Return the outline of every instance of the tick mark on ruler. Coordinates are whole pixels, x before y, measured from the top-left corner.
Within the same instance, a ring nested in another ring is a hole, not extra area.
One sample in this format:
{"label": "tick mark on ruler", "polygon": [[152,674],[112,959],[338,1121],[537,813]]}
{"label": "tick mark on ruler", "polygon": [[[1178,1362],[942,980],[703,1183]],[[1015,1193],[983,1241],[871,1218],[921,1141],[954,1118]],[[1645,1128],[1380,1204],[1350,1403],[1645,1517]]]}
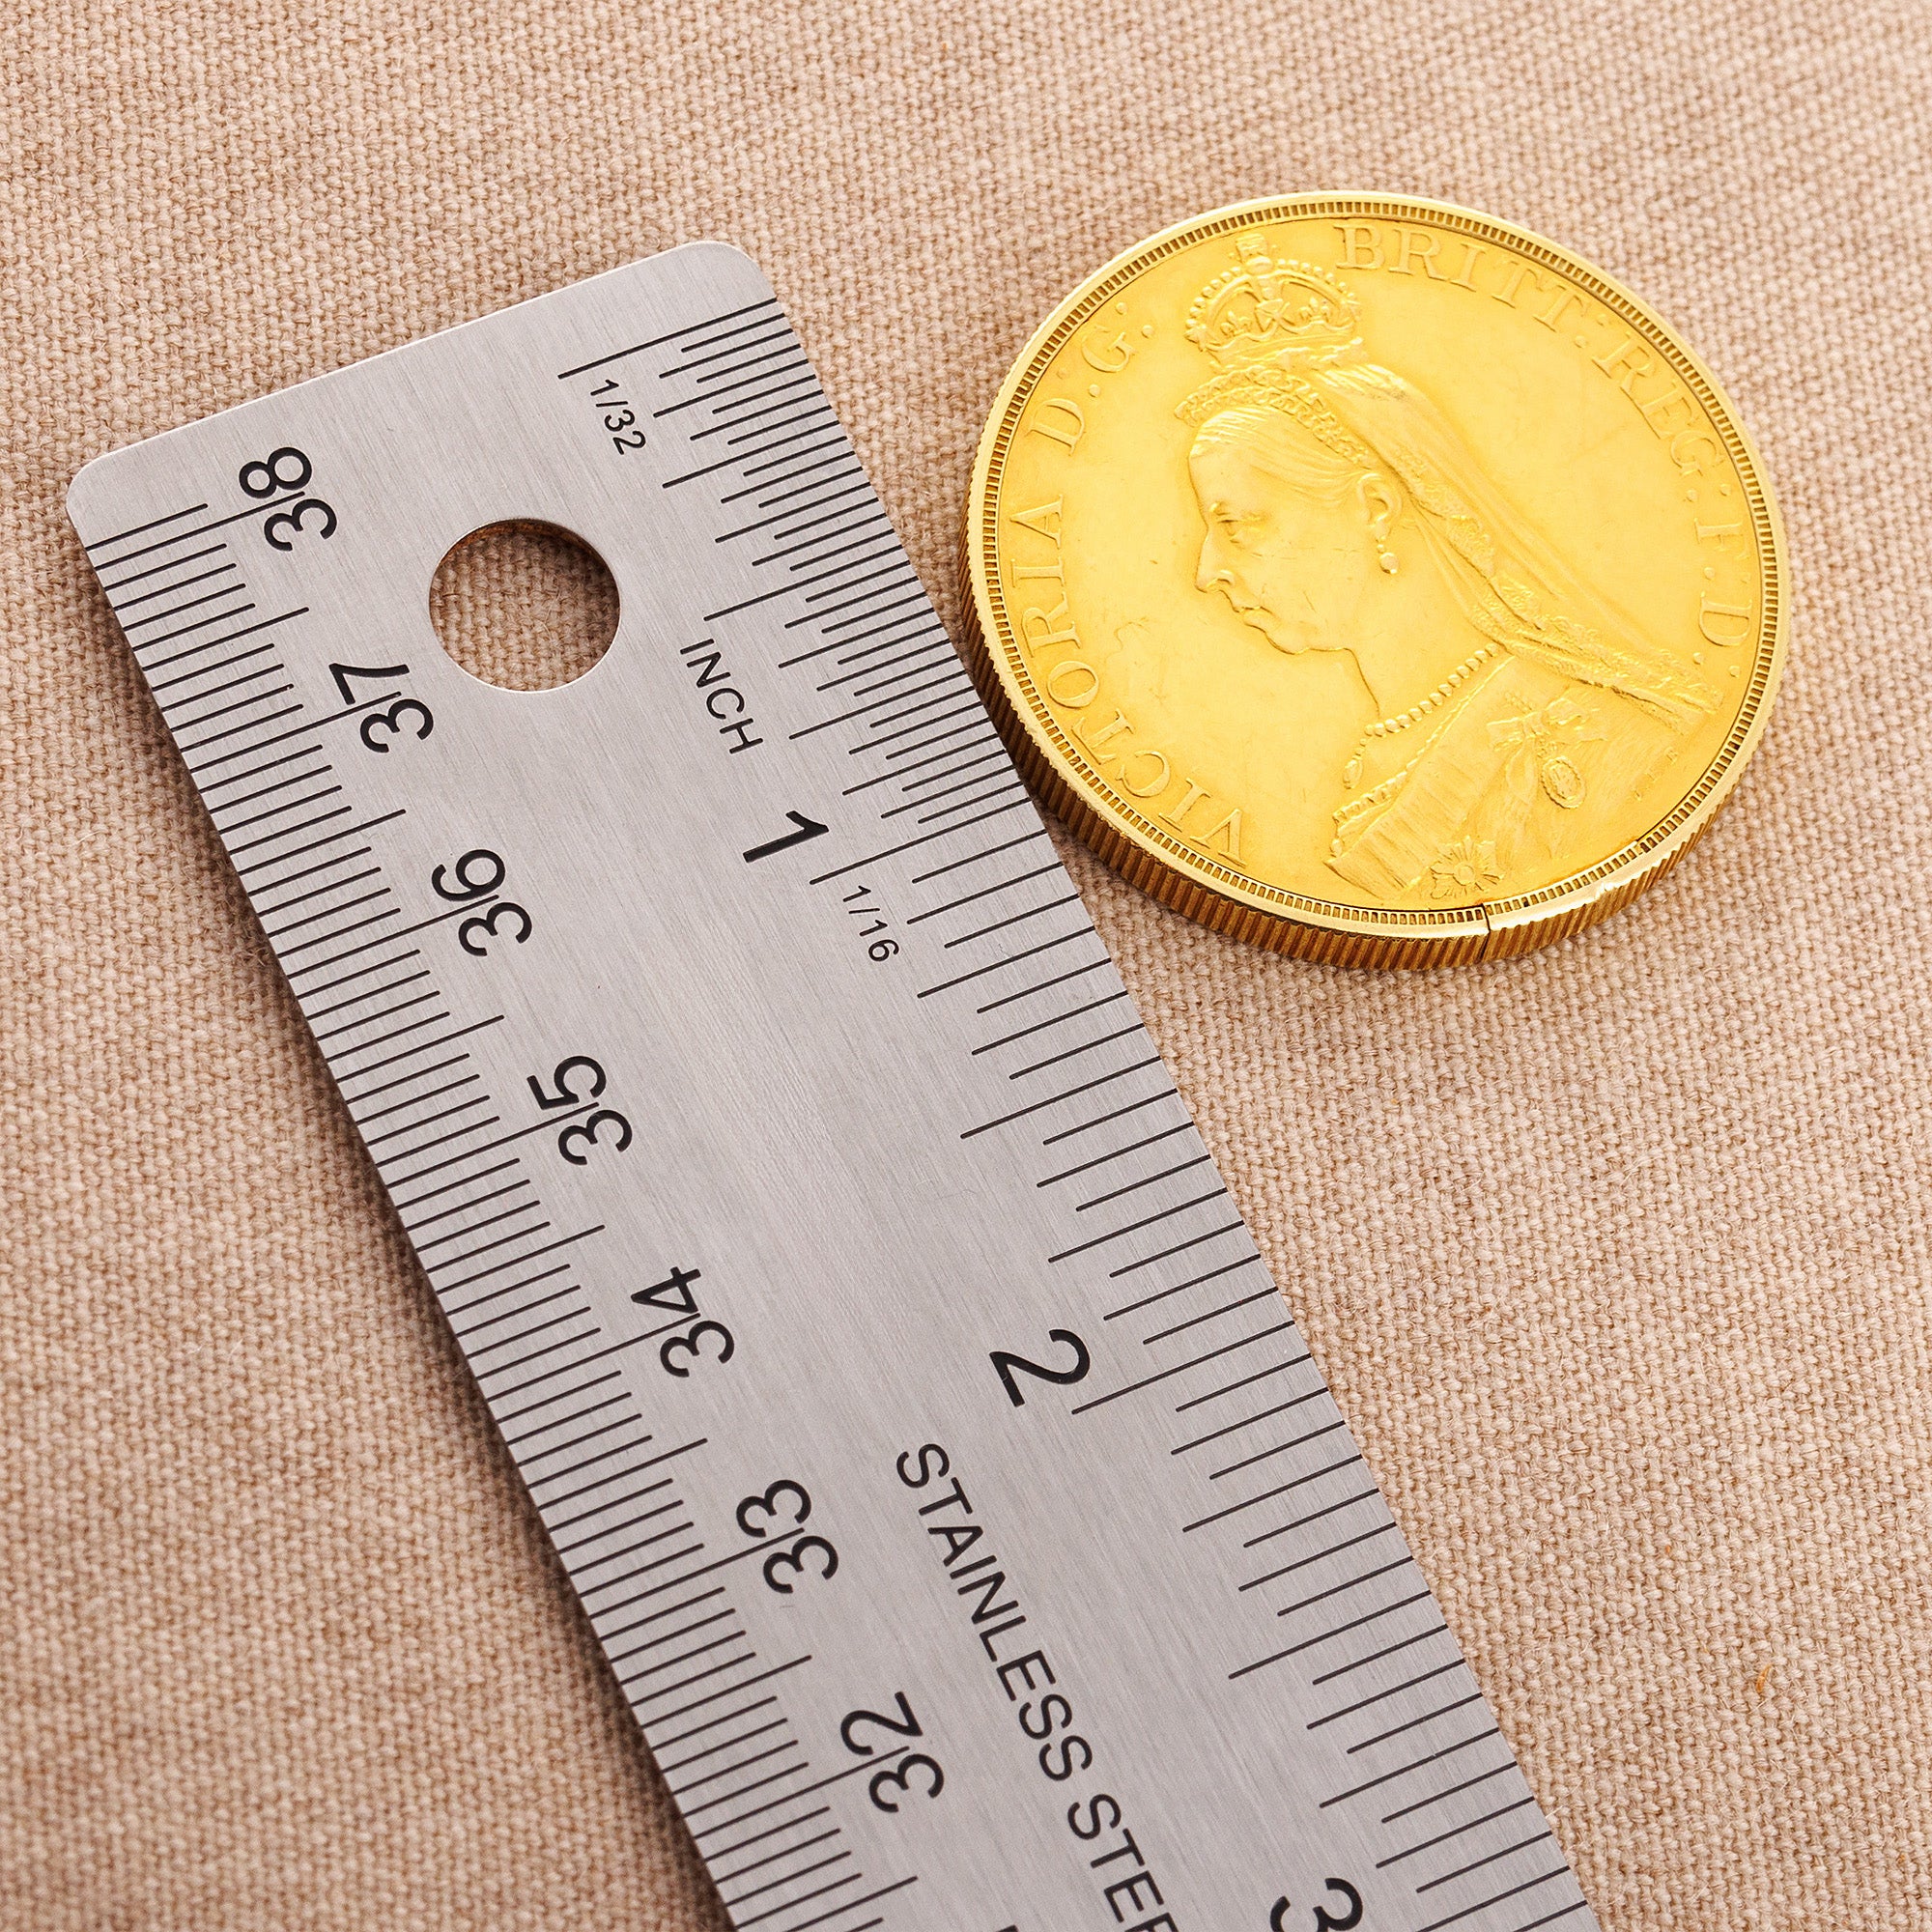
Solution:
{"label": "tick mark on ruler", "polygon": [[695,324],[684,327],[603,355],[582,363],[558,372],[557,381],[567,381],[616,360],[694,335],[735,318],[777,306],[776,298],[768,297],[759,300]]}

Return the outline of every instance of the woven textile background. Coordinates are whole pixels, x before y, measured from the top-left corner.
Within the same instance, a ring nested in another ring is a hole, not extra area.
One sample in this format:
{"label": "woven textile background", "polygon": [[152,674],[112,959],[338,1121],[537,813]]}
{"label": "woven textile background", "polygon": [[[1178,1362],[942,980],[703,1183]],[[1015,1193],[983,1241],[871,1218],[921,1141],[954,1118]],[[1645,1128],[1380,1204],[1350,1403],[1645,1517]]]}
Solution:
{"label": "woven textile background", "polygon": [[1726,383],[1782,497],[1798,608],[1787,681],[1760,756],[1704,845],[1654,895],[1600,930],[1516,964],[1407,978],[1323,970],[1257,953],[1188,927],[1078,858],[1081,883],[1606,1927],[1904,1931],[1932,1924],[1932,1321],[1928,1315],[1928,642],[1932,633],[1932,27],[1920,0],[1449,0],[743,5],[13,0],[0,32],[0,1922],[11,1928],[717,1928],[724,1922],[61,516],[65,481],[91,455],[696,236],[733,240],[769,270],[943,610],[973,439],[1009,359],[1054,299],[1118,247],[1195,210],[1261,192],[1369,186],[1444,196],[1532,225],[1605,265],[1672,319]]}

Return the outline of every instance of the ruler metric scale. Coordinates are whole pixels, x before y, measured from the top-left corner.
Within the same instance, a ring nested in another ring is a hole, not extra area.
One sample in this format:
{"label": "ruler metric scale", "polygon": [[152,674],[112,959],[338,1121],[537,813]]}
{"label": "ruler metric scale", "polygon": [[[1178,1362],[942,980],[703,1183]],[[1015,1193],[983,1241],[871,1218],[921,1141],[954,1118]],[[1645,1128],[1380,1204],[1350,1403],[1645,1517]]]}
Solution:
{"label": "ruler metric scale", "polygon": [[[96,461],[69,497],[81,540],[735,1926],[776,1932],[1518,1932],[1596,1922],[766,280],[743,254],[700,243],[618,270]],[[444,553],[477,527],[521,518],[573,531],[607,560],[622,602],[613,648],[583,679],[546,694],[498,691],[456,668],[434,638],[427,588]]]}

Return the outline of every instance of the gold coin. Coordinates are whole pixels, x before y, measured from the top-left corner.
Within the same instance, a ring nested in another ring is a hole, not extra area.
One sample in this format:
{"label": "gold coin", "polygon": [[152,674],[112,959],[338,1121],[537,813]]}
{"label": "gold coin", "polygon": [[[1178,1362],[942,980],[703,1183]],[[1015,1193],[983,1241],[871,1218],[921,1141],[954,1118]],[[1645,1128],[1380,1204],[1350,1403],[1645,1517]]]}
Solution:
{"label": "gold coin", "polygon": [[1202,923],[1304,957],[1419,967],[1517,954],[1604,918],[1659,879],[1708,825],[1760,737],[1782,658],[1785,603],[1779,526],[1754,453],[1711,375],[1652,311],[1598,270],[1532,234],[1467,211],[1411,199],[1318,196],[1246,203],[1170,229],[1117,258],[1066,298],[1027,347],[1003,386],[978,452],[963,545],[979,680],[1021,766],[1053,808],[1127,878]]}

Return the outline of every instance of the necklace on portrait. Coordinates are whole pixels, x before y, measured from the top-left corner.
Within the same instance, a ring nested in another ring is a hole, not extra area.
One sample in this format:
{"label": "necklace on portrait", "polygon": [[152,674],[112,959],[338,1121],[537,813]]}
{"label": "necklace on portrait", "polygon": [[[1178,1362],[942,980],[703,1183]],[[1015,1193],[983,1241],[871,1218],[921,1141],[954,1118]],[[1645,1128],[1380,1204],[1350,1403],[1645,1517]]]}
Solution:
{"label": "necklace on portrait", "polygon": [[1371,741],[1405,731],[1438,709],[1471,676],[1502,647],[1493,641],[1485,643],[1448,674],[1437,687],[1406,711],[1390,715],[1368,724],[1344,767],[1344,785],[1351,791],[1360,781],[1363,761]]}

